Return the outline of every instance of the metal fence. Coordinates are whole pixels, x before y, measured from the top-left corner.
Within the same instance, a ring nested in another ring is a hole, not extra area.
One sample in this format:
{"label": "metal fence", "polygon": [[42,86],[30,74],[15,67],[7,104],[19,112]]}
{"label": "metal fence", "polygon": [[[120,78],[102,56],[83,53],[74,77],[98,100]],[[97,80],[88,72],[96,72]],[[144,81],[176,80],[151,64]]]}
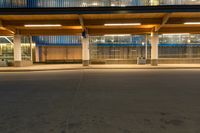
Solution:
{"label": "metal fence", "polygon": [[70,7],[104,7],[115,6],[119,7],[128,6],[147,6],[166,5],[200,5],[200,0],[0,0],[0,8],[47,8],[51,7],[55,8]]}

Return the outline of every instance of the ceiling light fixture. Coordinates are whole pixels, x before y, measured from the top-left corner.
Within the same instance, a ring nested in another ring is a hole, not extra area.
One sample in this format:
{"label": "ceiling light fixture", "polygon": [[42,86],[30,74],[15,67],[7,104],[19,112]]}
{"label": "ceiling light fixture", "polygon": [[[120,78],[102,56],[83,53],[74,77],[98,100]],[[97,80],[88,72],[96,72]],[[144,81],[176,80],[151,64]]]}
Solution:
{"label": "ceiling light fixture", "polygon": [[188,33],[170,33],[166,34],[161,34],[165,36],[169,36],[180,35],[178,36],[185,35],[191,35]]}
{"label": "ceiling light fixture", "polygon": [[183,24],[194,25],[200,25],[200,22],[186,22]]}
{"label": "ceiling light fixture", "polygon": [[24,25],[24,27],[61,27],[63,25],[59,24],[28,24]]}
{"label": "ceiling light fixture", "polygon": [[107,34],[103,36],[119,36],[121,37],[126,36],[131,36],[131,34]]}
{"label": "ceiling light fixture", "polygon": [[141,25],[141,23],[116,23],[112,24],[104,24],[104,26],[134,26]]}

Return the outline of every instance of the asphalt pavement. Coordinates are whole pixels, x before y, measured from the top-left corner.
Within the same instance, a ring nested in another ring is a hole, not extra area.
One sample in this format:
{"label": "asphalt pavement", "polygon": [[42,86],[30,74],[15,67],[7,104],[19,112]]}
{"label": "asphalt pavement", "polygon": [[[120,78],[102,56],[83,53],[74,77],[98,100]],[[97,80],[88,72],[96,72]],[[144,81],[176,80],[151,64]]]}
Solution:
{"label": "asphalt pavement", "polygon": [[114,69],[81,69],[79,70],[55,71],[29,72],[18,72],[0,73],[0,133],[200,133],[200,69],[193,70],[153,69]]}

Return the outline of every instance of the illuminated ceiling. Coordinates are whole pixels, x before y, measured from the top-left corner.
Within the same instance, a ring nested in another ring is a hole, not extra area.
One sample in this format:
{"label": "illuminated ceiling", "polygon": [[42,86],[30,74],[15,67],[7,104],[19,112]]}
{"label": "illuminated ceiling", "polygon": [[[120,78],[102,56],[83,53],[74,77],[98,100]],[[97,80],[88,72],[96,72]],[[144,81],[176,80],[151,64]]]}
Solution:
{"label": "illuminated ceiling", "polygon": [[[89,35],[94,35],[115,34],[144,34],[148,33],[149,34],[153,31],[157,31],[160,33],[200,33],[200,24],[183,24],[186,22],[200,22],[200,12],[175,12],[167,13],[163,12],[159,13],[129,13],[125,12],[125,13],[101,14],[53,14],[43,15],[39,14],[27,15],[0,15],[0,35],[12,35],[18,33],[24,35],[81,35],[84,29],[86,29]],[[55,27],[26,27],[23,25],[48,25],[46,24],[53,25],[62,25]],[[123,24],[126,23],[139,23],[142,25],[129,25],[105,26],[105,24]]]}

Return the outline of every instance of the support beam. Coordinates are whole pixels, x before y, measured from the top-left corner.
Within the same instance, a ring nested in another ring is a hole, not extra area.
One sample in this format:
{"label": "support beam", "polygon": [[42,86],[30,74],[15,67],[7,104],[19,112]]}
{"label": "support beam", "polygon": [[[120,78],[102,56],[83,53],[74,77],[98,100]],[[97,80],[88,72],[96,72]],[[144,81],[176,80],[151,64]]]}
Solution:
{"label": "support beam", "polygon": [[171,13],[166,14],[164,17],[163,17],[161,25],[155,27],[155,32],[158,32],[168,21],[171,15]]}
{"label": "support beam", "polygon": [[40,58],[39,55],[40,57],[39,52],[39,47],[37,46],[35,46],[35,62],[38,63],[40,62]]}
{"label": "support beam", "polygon": [[20,30],[20,34],[23,35],[30,35],[34,36],[47,35],[79,35],[83,32],[82,31],[81,29],[25,29],[27,30],[23,29],[25,30]]}
{"label": "support beam", "polygon": [[21,47],[21,35],[17,35],[19,34],[15,35],[14,36],[14,65],[15,67],[19,67],[22,66],[22,62]]}
{"label": "support beam", "polygon": [[10,28],[8,28],[4,26],[3,25],[1,19],[0,21],[0,29],[5,30],[12,34],[16,33],[15,32],[15,30]]}
{"label": "support beam", "polygon": [[82,37],[82,58],[83,66],[89,66],[90,62],[90,58],[89,43],[89,37]]}
{"label": "support beam", "polygon": [[188,33],[199,34],[200,32],[200,27],[162,27],[164,28],[160,29],[159,33]]}
{"label": "support beam", "polygon": [[79,17],[79,21],[83,31],[87,30],[86,29],[83,18],[80,14]]}
{"label": "support beam", "polygon": [[[11,28],[12,27],[16,27],[20,28],[24,27],[25,24],[49,24],[47,23],[54,24],[60,24],[65,27],[72,27],[83,26],[88,28],[90,26],[102,26],[106,23],[140,23],[143,25],[158,25],[157,27],[165,23],[166,24],[170,25],[177,24],[182,25],[186,22],[199,22],[200,20],[199,14],[196,14],[196,17],[183,16],[181,17],[170,17],[172,16],[171,14],[173,13],[168,13],[163,16],[164,17],[154,18],[125,18],[123,17],[119,18],[115,18],[113,14],[113,18],[108,19],[108,18],[102,16],[102,19],[96,19],[98,18],[90,19],[82,19],[84,18],[80,15],[77,17],[79,17],[78,21],[77,19],[58,19],[54,18],[54,20],[47,20],[43,19],[39,20],[23,20],[25,19],[19,20],[4,20],[1,22],[4,28],[5,27],[9,27],[10,30]],[[12,30],[16,31],[13,29],[12,29]]]}
{"label": "support beam", "polygon": [[40,20],[33,20],[35,19],[31,20],[6,20],[2,21],[3,25],[9,27],[24,27],[24,25],[29,24],[34,24],[32,25],[37,24],[61,24],[61,25],[66,27],[67,26],[79,26],[80,24],[81,23],[77,20],[73,20],[69,19],[71,20],[62,19],[60,20],[59,18],[59,20],[55,18],[53,19],[55,20],[50,20],[42,19],[42,16]]}
{"label": "support beam", "polygon": [[158,51],[159,37],[157,32],[152,32],[151,37],[151,65],[153,66],[157,66],[158,64]]}
{"label": "support beam", "polygon": [[113,29],[109,28],[91,28],[89,29],[88,30],[88,34],[91,35],[98,35],[113,34],[146,34],[146,33],[150,34],[152,30],[152,28],[120,28],[122,29],[116,28],[111,28]]}

